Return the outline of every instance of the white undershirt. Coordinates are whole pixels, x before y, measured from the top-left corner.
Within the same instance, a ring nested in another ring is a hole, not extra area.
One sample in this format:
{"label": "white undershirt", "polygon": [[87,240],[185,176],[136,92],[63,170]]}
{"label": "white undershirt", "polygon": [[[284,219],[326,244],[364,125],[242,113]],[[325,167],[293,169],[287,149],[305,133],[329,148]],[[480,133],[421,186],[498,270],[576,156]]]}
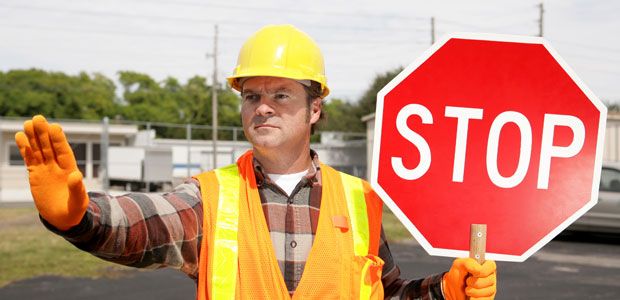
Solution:
{"label": "white undershirt", "polygon": [[294,189],[301,180],[308,172],[308,170],[298,173],[286,174],[266,174],[270,179],[284,191],[285,191],[288,196],[290,196]]}

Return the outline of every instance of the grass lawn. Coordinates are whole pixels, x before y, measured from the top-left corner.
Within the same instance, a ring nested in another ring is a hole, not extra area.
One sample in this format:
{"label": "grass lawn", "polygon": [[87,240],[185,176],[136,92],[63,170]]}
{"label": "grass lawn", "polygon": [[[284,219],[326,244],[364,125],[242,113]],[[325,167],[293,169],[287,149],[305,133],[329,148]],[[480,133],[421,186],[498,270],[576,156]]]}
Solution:
{"label": "grass lawn", "polygon": [[389,209],[384,204],[383,211],[383,217],[382,222],[385,234],[389,243],[392,243],[407,240],[413,239],[412,235]]}
{"label": "grass lawn", "polygon": [[39,220],[35,207],[0,207],[0,287],[4,286],[13,281],[44,275],[77,276],[94,278],[104,276],[115,277],[120,275],[129,268],[106,262],[78,249],[60,237],[46,230]]}
{"label": "grass lawn", "polygon": [[[0,207],[0,287],[14,281],[44,275],[54,275],[74,277],[118,277],[130,268],[106,262],[78,249],[60,237],[46,230],[39,220],[38,213],[34,207]],[[383,215],[383,225],[388,241],[392,243],[412,238],[410,234],[391,212],[385,207]]]}

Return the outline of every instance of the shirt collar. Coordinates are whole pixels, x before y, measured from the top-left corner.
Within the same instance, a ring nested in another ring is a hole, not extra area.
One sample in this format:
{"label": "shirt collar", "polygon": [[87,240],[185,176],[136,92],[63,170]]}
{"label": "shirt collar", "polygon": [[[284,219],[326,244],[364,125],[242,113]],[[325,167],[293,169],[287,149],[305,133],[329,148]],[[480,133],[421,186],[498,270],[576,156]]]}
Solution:
{"label": "shirt collar", "polygon": [[[307,173],[302,180],[304,179],[313,184],[320,184],[320,176],[318,175],[320,171],[320,164],[318,155],[315,150],[310,149],[310,154],[312,161]],[[263,184],[272,184],[272,182],[265,172],[260,162],[254,156],[253,161],[253,165],[255,173],[257,186],[259,187]]]}

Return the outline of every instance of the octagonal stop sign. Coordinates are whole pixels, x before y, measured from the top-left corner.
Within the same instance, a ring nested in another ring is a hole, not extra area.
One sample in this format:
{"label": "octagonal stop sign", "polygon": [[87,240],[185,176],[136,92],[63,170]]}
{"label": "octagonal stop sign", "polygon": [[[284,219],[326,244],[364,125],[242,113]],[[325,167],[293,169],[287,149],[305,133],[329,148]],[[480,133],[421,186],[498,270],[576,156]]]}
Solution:
{"label": "octagonal stop sign", "polygon": [[467,256],[470,224],[487,224],[486,258],[508,261],[523,261],[593,206],[597,202],[606,114],[606,107],[585,86],[543,38],[471,34],[459,34],[444,38],[403,71],[378,93],[371,182],[376,191],[429,254],[445,256]]}

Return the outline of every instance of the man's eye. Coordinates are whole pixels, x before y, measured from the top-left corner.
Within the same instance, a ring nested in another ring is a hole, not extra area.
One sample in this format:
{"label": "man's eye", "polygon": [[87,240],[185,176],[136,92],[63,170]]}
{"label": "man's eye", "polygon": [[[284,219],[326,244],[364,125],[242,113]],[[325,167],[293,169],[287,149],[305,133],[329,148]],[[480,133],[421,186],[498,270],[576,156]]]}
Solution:
{"label": "man's eye", "polygon": [[248,101],[252,102],[257,101],[259,100],[260,96],[256,94],[247,94],[243,96],[244,101]]}
{"label": "man's eye", "polygon": [[281,93],[277,93],[276,95],[275,93],[275,99],[278,100],[285,100],[289,98],[289,95]]}

